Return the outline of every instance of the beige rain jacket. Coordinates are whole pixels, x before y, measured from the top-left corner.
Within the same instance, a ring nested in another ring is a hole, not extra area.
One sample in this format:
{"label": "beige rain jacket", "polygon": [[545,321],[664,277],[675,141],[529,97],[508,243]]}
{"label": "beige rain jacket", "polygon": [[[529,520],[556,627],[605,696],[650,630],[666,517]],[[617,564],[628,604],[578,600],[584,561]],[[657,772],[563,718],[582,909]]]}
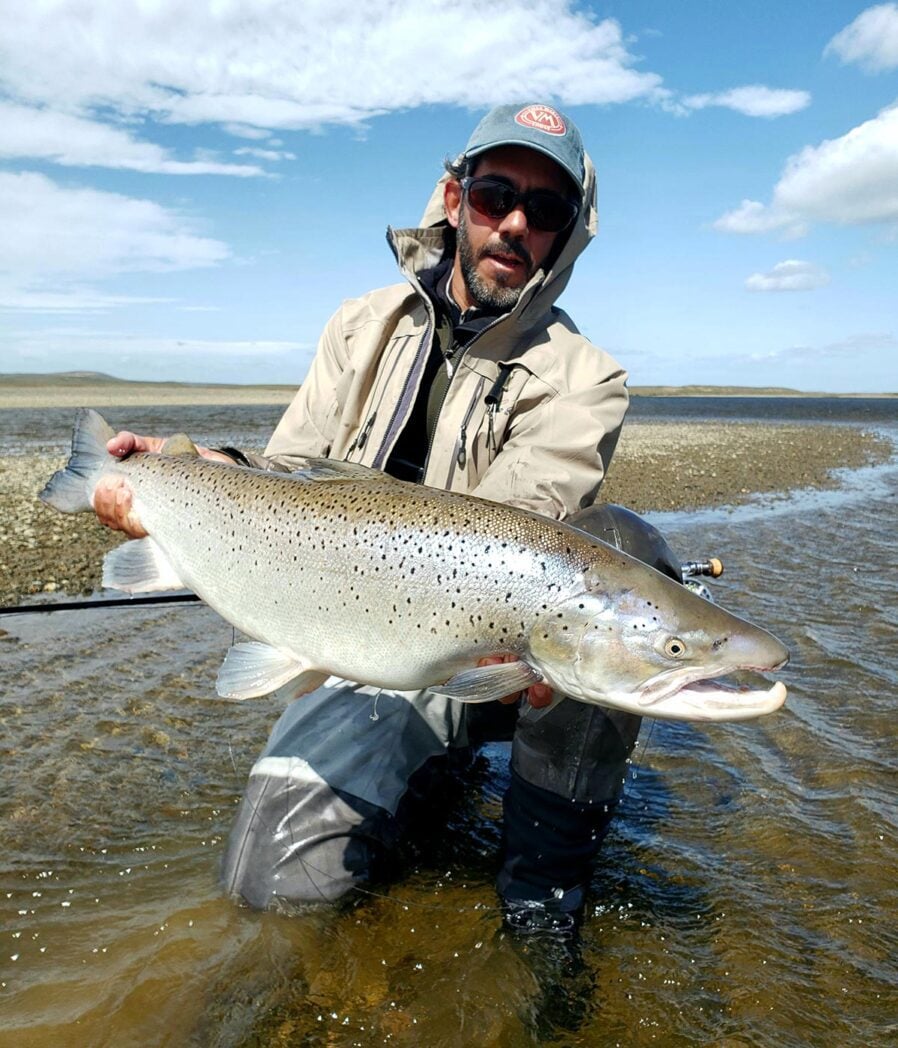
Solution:
{"label": "beige rain jacket", "polygon": [[[560,519],[593,502],[615,447],[627,406],[626,373],[611,356],[589,343],[554,302],[567,284],[574,262],[596,233],[595,173],[587,156],[583,198],[587,202],[550,272],[536,271],[514,308],[479,333],[456,364],[427,458],[424,484],[510,504]],[[325,328],[307,378],[275,430],[265,454],[270,463],[292,469],[300,456],[327,456],[383,468],[412,410],[434,334],[434,311],[415,274],[437,264],[454,242],[442,202],[446,175],[437,185],[418,229],[389,230],[387,235],[408,283],[387,287],[344,303]],[[503,364],[510,369],[500,401],[487,403]]]}

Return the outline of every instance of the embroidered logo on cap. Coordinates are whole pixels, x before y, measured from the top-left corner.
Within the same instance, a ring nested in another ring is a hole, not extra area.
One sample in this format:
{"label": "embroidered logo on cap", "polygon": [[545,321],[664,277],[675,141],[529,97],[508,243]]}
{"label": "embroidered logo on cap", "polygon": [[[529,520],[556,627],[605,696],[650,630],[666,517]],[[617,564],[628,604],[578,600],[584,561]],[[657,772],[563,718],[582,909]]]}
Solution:
{"label": "embroidered logo on cap", "polygon": [[553,136],[563,136],[566,132],[566,126],[560,114],[551,107],[540,104],[527,106],[516,114],[515,121],[523,126],[541,131]]}

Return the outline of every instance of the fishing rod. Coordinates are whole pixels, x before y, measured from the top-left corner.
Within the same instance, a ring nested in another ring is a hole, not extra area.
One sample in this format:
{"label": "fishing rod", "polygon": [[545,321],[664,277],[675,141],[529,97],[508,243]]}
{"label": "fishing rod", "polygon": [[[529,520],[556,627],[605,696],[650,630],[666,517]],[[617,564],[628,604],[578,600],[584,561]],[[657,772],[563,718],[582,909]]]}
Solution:
{"label": "fishing rod", "polygon": [[102,599],[95,600],[68,601],[44,604],[18,605],[0,607],[0,616],[24,614],[42,614],[65,611],[85,610],[101,608],[128,607],[154,605],[179,604],[201,604],[203,599],[192,593],[169,594]]}
{"label": "fishing rod", "polygon": [[[92,600],[70,601],[43,604],[0,606],[0,616],[24,614],[44,614],[65,611],[174,604],[198,604],[203,603],[200,597],[192,593],[181,593]],[[716,557],[707,560],[690,562],[682,565],[681,571],[684,579],[702,576],[719,577],[723,570],[723,565]]]}

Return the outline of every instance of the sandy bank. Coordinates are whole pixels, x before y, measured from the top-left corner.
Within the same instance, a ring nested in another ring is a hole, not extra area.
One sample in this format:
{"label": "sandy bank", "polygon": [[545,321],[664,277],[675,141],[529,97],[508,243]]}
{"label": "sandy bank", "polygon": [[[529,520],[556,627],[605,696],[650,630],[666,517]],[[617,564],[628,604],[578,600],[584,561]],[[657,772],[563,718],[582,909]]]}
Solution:
{"label": "sandy bank", "polygon": [[[892,446],[880,437],[849,427],[827,425],[633,422],[626,426],[602,496],[640,512],[742,503],[757,493],[783,492],[800,487],[824,487],[836,485],[831,470],[841,467],[855,468],[889,459]],[[32,455],[0,458],[0,604],[9,604],[33,593],[64,591],[72,594],[92,591],[99,587],[103,552],[119,543],[121,537],[99,526],[90,515],[63,516],[40,503],[36,494],[63,460],[56,456]]]}
{"label": "sandy bank", "polygon": [[118,408],[163,405],[211,405],[288,404],[295,393],[297,387],[277,386],[198,386],[161,383],[112,383],[0,384],[0,409],[12,408],[29,409],[42,408],[114,407]]}

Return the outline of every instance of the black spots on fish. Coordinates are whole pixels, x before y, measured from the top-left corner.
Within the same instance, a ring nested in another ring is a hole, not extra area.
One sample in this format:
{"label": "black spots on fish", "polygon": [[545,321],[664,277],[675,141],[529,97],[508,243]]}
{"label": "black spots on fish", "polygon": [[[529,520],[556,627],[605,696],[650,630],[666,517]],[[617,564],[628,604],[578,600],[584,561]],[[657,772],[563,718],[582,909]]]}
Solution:
{"label": "black spots on fish", "polygon": [[711,649],[714,653],[718,651],[728,642],[729,638],[727,637],[721,637],[712,642]]}

